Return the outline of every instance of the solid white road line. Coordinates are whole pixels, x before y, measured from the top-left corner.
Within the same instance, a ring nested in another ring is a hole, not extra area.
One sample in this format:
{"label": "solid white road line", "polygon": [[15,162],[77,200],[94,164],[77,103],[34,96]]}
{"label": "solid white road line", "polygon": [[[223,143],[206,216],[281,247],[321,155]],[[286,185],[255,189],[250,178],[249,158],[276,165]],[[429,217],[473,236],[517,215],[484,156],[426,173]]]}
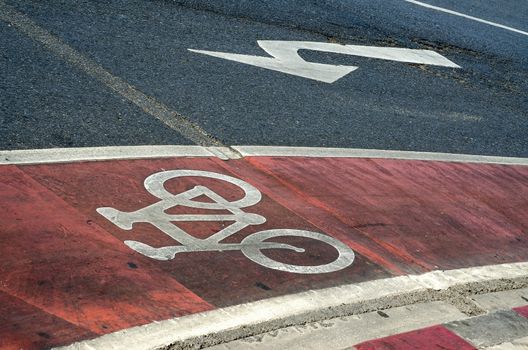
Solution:
{"label": "solid white road line", "polygon": [[454,15],[475,21],[489,25],[504,29],[524,35],[528,36],[528,32],[527,32],[507,26],[497,23],[489,21],[468,15],[462,13],[447,9],[435,6],[429,4],[414,0],[403,0],[416,5],[435,10]]}
{"label": "solid white road line", "polygon": [[59,349],[69,350],[120,349],[135,350],[167,348],[170,344],[179,349],[194,344],[210,345],[296,324],[301,324],[341,316],[352,307],[360,305],[368,311],[372,311],[383,305],[390,307],[391,301],[405,298],[412,305],[413,295],[444,290],[454,287],[468,288],[469,285],[503,282],[510,283],[515,280],[528,278],[528,262],[476,267],[444,271],[434,271],[419,275],[409,275],[298,293],[277,297],[153,323],[120,331],[87,341],[79,342]]}
{"label": "solid white road line", "polygon": [[283,156],[314,157],[336,157],[359,158],[374,158],[391,159],[414,160],[438,161],[455,162],[482,163],[506,164],[515,165],[528,165],[528,158],[502,157],[459,154],[427,152],[399,151],[366,149],[338,148],[300,147],[265,146],[231,146],[243,156],[275,156],[279,157]]}
{"label": "solid white road line", "polygon": [[172,157],[213,157],[216,155],[203,146],[115,146],[113,147],[102,147],[68,148],[26,150],[0,151],[0,164],[32,164],[55,163],[61,163],[83,161],[114,160],[123,159],[157,158]]}
{"label": "solid white road line", "polygon": [[265,146],[203,147],[199,146],[156,145],[158,146],[121,146],[74,148],[65,148],[0,151],[0,165],[19,164],[31,164],[60,163],[82,161],[94,161],[124,159],[160,158],[173,157],[217,157],[224,160],[252,156],[299,157],[367,158],[436,161],[498,164],[513,165],[528,165],[528,158],[502,157],[441,153],[361,149],[337,148],[302,147]]}

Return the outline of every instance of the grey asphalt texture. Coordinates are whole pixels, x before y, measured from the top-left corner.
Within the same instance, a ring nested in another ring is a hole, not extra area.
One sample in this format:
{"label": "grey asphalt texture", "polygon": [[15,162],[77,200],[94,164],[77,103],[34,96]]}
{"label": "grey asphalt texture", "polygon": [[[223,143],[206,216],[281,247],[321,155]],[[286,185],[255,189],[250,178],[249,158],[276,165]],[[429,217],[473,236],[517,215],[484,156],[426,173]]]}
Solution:
{"label": "grey asphalt texture", "polygon": [[[265,145],[342,147],[443,152],[528,157],[528,36],[413,5],[402,0],[266,1],[189,0],[169,1],[10,1],[6,2],[88,58],[196,124],[225,145]],[[33,39],[0,21],[0,149],[162,144],[192,144],[189,140],[143,111],[76,67],[64,62]],[[308,61],[360,66],[357,70],[332,84],[325,83],[190,52],[188,48],[265,56],[265,52],[257,45],[257,40],[298,40],[434,50],[459,65],[462,69],[417,65],[325,53],[303,51],[300,55]],[[432,4],[528,31],[528,2],[505,0],[500,3],[476,0],[426,0]]]}

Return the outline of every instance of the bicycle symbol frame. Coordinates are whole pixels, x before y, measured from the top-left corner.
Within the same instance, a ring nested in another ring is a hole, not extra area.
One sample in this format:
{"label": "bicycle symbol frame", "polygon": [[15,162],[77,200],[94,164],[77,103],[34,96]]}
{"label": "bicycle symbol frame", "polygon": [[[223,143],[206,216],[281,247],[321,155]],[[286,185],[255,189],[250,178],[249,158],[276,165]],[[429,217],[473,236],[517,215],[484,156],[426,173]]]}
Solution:
{"label": "bicycle symbol frame", "polygon": [[[195,170],[170,170],[152,174],[145,179],[144,186],[148,192],[160,199],[160,201],[133,212],[125,212],[109,207],[97,208],[97,212],[123,230],[132,230],[134,223],[149,223],[181,244],[156,248],[141,242],[130,240],[123,241],[130,248],[143,255],[156,260],[171,260],[179,253],[214,251],[218,252],[240,250],[248,259],[267,268],[294,273],[309,274],[329,273],[343,269],[351,265],[355,257],[353,250],[337,239],[317,232],[291,229],[275,229],[256,232],[246,237],[239,243],[220,243],[226,238],[251,225],[258,225],[266,222],[266,218],[257,214],[244,212],[242,209],[259,203],[262,197],[260,191],[251,185],[239,179],[226,175],[212,172]],[[272,249],[292,250],[301,254],[305,250],[289,244],[265,241],[276,237],[302,237],[319,241],[331,245],[339,254],[335,260],[324,265],[308,266],[287,264],[274,260],[263,254],[261,250]],[[182,177],[202,177],[225,181],[238,187],[244,191],[244,198],[231,202],[205,186],[198,186],[178,194],[173,194],[165,189],[164,185],[167,180]],[[177,226],[176,222],[193,222],[197,221],[229,221],[233,223],[205,239],[196,238]],[[165,211],[176,206],[215,210],[226,210],[231,214],[189,215],[169,215]],[[193,199],[204,195],[214,202],[193,201]]]}

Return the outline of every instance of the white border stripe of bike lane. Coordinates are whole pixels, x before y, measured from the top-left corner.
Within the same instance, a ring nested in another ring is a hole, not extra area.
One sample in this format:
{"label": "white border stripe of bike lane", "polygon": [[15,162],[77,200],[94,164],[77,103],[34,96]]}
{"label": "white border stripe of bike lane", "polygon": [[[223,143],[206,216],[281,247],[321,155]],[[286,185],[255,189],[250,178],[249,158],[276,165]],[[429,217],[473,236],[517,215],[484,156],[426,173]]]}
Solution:
{"label": "white border stripe of bike lane", "polygon": [[362,149],[339,148],[303,147],[271,146],[248,146],[214,147],[167,145],[156,145],[154,146],[121,146],[74,148],[35,149],[31,150],[12,150],[0,151],[0,165],[17,164],[37,164],[88,161],[116,160],[179,157],[217,157],[224,160],[240,158],[246,156],[306,157],[367,158],[436,161],[516,165],[528,165],[528,158],[491,156],[443,153]]}
{"label": "white border stripe of bike lane", "polygon": [[528,158],[511,157],[489,156],[444,153],[428,152],[401,151],[366,149],[338,148],[302,147],[260,146],[231,146],[243,156],[264,156],[319,157],[367,158],[393,159],[410,160],[440,161],[453,162],[484,163],[519,165],[528,165]]}
{"label": "white border stripe of bike lane", "polygon": [[213,157],[216,155],[203,146],[113,146],[111,147],[62,148],[50,149],[16,150],[8,151],[0,151],[0,164],[27,164],[58,163],[84,161],[113,160],[128,159],[154,158],[175,157]]}
{"label": "white border stripe of bike lane", "polygon": [[94,339],[55,349],[69,350],[120,349],[134,350],[153,349],[177,349],[191,347],[195,345],[208,346],[296,324],[300,324],[347,315],[412,304],[418,302],[440,300],[442,291],[450,290],[467,290],[472,287],[484,293],[500,288],[499,284],[510,285],[516,283],[525,286],[528,282],[528,262],[430,272],[420,275],[410,275],[346,285],[277,297],[153,323],[120,331]]}

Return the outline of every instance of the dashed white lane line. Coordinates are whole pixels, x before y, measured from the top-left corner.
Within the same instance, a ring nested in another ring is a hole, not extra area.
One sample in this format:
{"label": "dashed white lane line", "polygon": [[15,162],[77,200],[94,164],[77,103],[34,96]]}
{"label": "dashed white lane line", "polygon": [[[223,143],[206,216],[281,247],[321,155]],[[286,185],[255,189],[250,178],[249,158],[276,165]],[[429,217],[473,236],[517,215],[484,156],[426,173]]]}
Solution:
{"label": "dashed white lane line", "polygon": [[[434,271],[419,275],[408,275],[292,294],[219,309],[149,324],[120,331],[60,348],[66,350],[122,349],[133,350],[175,348],[187,348],[197,344],[209,346],[289,326],[354,314],[353,310],[371,311],[378,310],[382,304],[386,309],[422,301],[433,301],[438,298],[438,293],[453,287],[465,290],[471,286],[484,291],[491,285],[502,283],[509,286],[516,281],[525,281],[528,277],[528,261],[519,263],[485,266],[443,271]],[[432,292],[429,300],[425,295]]]}
{"label": "dashed white lane line", "polygon": [[65,162],[138,159],[180,157],[217,157],[224,160],[250,156],[305,157],[354,158],[366,158],[389,159],[433,161],[494,164],[515,165],[528,165],[528,158],[503,157],[442,153],[381,150],[340,148],[300,147],[270,146],[247,146],[213,147],[166,145],[156,146],[120,146],[73,148],[38,149],[30,150],[14,150],[0,151],[0,165],[23,164],[67,163]]}
{"label": "dashed white lane line", "polygon": [[416,5],[435,10],[461,17],[482,23],[503,29],[511,31],[517,33],[528,36],[528,32],[527,32],[514,28],[497,23],[479,18],[468,15],[458,12],[429,4],[414,0],[403,0]]}

